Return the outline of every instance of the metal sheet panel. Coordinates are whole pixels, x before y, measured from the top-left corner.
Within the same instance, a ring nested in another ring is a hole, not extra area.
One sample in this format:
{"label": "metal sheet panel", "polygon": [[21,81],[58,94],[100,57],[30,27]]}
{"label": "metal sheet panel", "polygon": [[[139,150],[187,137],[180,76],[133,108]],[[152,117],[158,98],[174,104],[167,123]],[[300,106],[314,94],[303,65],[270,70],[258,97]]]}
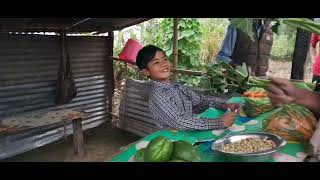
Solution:
{"label": "metal sheet panel", "polygon": [[149,134],[158,130],[158,129],[155,125],[148,108],[148,104],[149,94],[151,90],[151,83],[143,81],[135,80],[127,80],[122,87],[122,91],[121,91],[123,99],[122,99],[119,110],[120,128],[135,134],[139,136],[145,136]]}
{"label": "metal sheet panel", "polygon": [[[68,37],[70,52],[70,57],[75,80],[78,91],[77,97],[68,104],[64,106],[54,106],[56,77],[60,59],[60,50],[59,37],[55,36],[31,35],[0,35],[0,120],[6,117],[15,116],[40,110],[56,110],[64,107],[69,108],[81,109],[90,114],[83,122],[84,129],[92,128],[107,120],[110,121],[111,101],[114,87],[113,82],[113,65],[112,61],[107,59],[108,53],[108,37],[86,37],[72,36]],[[0,139],[0,159],[6,158],[46,144],[50,143],[63,137],[63,125],[59,125],[38,129],[28,132],[2,137]],[[69,124],[69,134],[72,133],[72,128]]]}

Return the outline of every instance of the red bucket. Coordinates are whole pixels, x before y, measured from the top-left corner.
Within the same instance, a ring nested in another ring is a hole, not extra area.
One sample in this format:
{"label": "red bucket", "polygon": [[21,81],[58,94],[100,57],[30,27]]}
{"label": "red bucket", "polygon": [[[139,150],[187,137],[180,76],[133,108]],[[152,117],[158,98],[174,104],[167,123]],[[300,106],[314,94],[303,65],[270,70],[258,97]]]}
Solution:
{"label": "red bucket", "polygon": [[119,55],[119,59],[124,60],[122,61],[127,61],[135,63],[136,61],[136,57],[139,51],[139,50],[143,48],[143,45],[139,42],[138,41],[133,39],[129,39],[127,42]]}

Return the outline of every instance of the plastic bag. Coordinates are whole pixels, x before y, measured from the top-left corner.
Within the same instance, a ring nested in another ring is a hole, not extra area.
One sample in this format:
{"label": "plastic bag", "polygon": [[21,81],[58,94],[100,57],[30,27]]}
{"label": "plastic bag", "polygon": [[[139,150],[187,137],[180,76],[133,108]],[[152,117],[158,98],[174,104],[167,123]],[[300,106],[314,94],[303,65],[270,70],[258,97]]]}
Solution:
{"label": "plastic bag", "polygon": [[302,106],[293,104],[294,105],[285,105],[279,108],[266,119],[263,122],[263,129],[268,132],[278,135],[289,141],[297,141],[303,143],[308,142],[312,136],[316,128],[316,119],[312,112]]}

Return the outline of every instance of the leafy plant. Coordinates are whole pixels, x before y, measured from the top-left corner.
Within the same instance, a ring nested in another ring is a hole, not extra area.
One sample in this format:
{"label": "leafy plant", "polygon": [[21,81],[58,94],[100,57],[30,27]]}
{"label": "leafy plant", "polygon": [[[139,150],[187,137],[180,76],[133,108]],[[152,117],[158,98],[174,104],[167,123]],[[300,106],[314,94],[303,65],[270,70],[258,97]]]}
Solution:
{"label": "leafy plant", "polygon": [[295,32],[291,34],[284,34],[274,35],[274,40],[272,49],[271,54],[271,58],[272,60],[281,61],[290,61],[292,60],[292,56],[294,49],[295,40],[295,36],[296,32]]}
{"label": "leafy plant", "polygon": [[[179,68],[188,69],[197,69],[200,65],[198,58],[200,42],[201,38],[200,25],[198,20],[194,18],[181,18],[179,21],[178,31],[179,30],[178,42],[179,56],[178,64]],[[165,52],[169,59],[173,59],[173,18],[165,18],[161,23],[161,27],[163,36],[163,40],[160,46]]]}
{"label": "leafy plant", "polygon": [[249,18],[229,18],[230,24],[230,25],[235,27],[237,28],[248,35],[252,41],[254,41],[254,37],[255,33],[253,32],[253,28],[252,23],[253,25],[253,19]]}
{"label": "leafy plant", "polygon": [[141,42],[146,45],[150,44],[153,45],[158,46],[163,42],[161,32],[162,30],[160,24],[163,19],[156,18],[140,24],[141,30]]}
{"label": "leafy plant", "polygon": [[[272,80],[260,78],[259,77],[251,76],[250,68],[243,64],[242,67],[238,67],[235,69],[230,65],[223,62],[219,63],[220,64],[214,63],[208,64],[207,67],[206,76],[200,81],[199,85],[202,90],[206,91],[224,93],[229,92],[229,93],[233,92],[242,93],[246,90],[250,88],[255,87],[266,88],[271,81]],[[298,88],[312,90],[315,88],[315,84],[311,83],[297,82],[292,83]]]}
{"label": "leafy plant", "polygon": [[280,23],[289,25],[290,26],[295,28],[299,28],[307,31],[312,32],[319,34],[320,34],[320,23],[312,21],[306,18],[284,18],[279,20],[280,22]]}
{"label": "leafy plant", "polygon": [[200,44],[199,59],[202,68],[206,63],[208,63],[214,61],[215,61],[216,56],[224,39],[225,34],[229,23],[227,18],[201,18],[203,19],[199,19],[200,25],[200,29],[202,34],[201,38],[202,40]]}

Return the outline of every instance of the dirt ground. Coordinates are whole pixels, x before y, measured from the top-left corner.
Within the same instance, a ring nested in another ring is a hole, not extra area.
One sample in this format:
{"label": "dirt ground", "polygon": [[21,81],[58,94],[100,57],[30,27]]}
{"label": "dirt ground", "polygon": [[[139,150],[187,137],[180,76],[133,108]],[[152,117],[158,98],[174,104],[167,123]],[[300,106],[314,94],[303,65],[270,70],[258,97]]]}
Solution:
{"label": "dirt ground", "polygon": [[[292,64],[291,62],[286,62],[276,61],[270,60],[268,73],[268,77],[269,75],[271,76],[283,78],[290,79],[291,74],[291,70]],[[311,66],[310,62],[308,61],[307,61],[305,69],[304,80],[306,82],[311,82],[312,77]]]}
{"label": "dirt ground", "polygon": [[61,140],[39,148],[1,161],[6,162],[97,162],[110,161],[116,154],[120,153],[124,146],[136,141],[141,138],[137,136],[128,132],[121,130],[111,125],[102,124],[102,125],[84,132],[85,156],[82,158],[75,156],[73,150],[73,145],[72,136],[68,136],[67,142]]}

